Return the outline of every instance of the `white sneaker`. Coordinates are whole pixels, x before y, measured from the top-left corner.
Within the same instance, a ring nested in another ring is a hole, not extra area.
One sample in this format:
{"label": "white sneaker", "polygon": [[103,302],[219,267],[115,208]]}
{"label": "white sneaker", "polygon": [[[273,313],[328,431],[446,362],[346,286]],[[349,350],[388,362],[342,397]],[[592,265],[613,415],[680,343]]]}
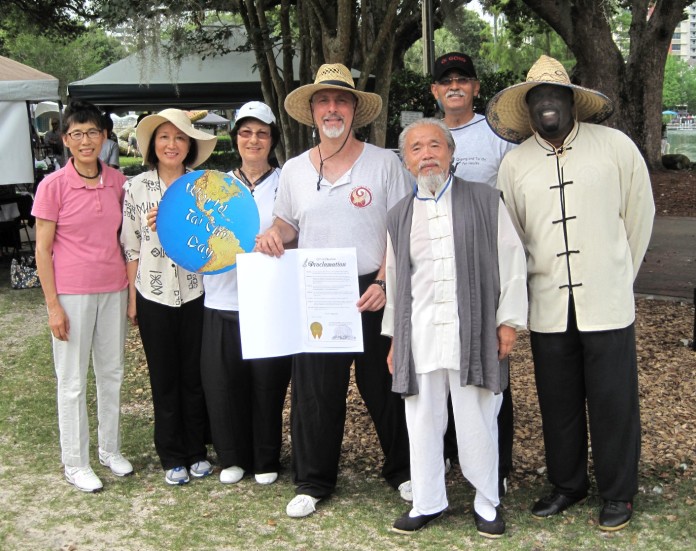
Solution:
{"label": "white sneaker", "polygon": [[278,477],[278,472],[271,472],[269,473],[263,473],[255,475],[255,479],[258,484],[267,485],[274,483]]}
{"label": "white sneaker", "polygon": [[316,511],[316,505],[320,500],[319,498],[315,498],[311,496],[303,494],[295,496],[288,504],[286,508],[286,513],[289,517],[296,518],[306,517]]}
{"label": "white sneaker", "polygon": [[101,481],[89,466],[81,468],[65,466],[65,477],[67,481],[81,491],[92,493],[101,491],[103,486]]}
{"label": "white sneaker", "polygon": [[100,448],[99,453],[99,460],[101,465],[109,467],[114,475],[122,477],[133,474],[133,469],[132,464],[119,453],[111,453],[103,452]]}
{"label": "white sneaker", "polygon": [[408,480],[399,485],[398,490],[402,499],[408,502],[412,502],[413,500],[412,485],[410,480]]}
{"label": "white sneaker", "polygon": [[174,485],[183,485],[189,482],[189,478],[187,469],[183,466],[179,466],[174,468],[167,470],[165,474],[165,480],[167,484]]}
{"label": "white sneaker", "polygon": [[190,475],[196,478],[200,478],[208,476],[212,474],[213,470],[211,464],[206,460],[202,460],[197,462],[190,466],[189,471]]}
{"label": "white sneaker", "polygon": [[243,477],[245,471],[241,468],[237,466],[233,466],[223,469],[220,473],[220,482],[224,484],[234,484],[239,482]]}

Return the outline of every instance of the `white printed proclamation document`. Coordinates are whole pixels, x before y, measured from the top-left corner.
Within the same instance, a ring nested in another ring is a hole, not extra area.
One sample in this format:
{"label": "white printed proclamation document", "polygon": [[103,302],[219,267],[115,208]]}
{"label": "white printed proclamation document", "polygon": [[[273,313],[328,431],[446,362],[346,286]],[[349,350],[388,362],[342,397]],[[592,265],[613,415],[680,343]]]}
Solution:
{"label": "white printed proclamation document", "polygon": [[243,358],[248,359],[280,356],[303,352],[363,352],[361,315],[356,305],[359,299],[359,293],[356,252],[354,248],[336,248],[332,249],[289,249],[279,258],[257,253],[242,254],[237,257],[239,313]]}

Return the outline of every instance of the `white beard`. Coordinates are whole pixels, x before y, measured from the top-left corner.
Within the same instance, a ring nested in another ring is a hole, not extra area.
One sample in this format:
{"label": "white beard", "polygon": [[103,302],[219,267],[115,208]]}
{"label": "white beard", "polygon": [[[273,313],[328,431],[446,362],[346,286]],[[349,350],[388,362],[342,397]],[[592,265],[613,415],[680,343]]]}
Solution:
{"label": "white beard", "polygon": [[333,126],[329,127],[325,124],[322,125],[322,129],[324,134],[327,138],[334,139],[340,137],[345,131],[345,123],[341,122],[340,126]]}
{"label": "white beard", "polygon": [[443,172],[436,172],[432,171],[427,174],[419,174],[417,177],[417,182],[419,186],[424,188],[428,190],[431,194],[435,195],[436,191],[445,183],[447,179],[447,175]]}

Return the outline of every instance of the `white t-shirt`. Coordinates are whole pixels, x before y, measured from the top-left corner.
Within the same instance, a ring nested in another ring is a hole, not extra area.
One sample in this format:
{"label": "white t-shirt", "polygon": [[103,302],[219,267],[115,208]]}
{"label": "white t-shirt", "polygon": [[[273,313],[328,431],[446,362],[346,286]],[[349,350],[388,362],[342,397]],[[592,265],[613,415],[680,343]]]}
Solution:
{"label": "white t-shirt", "polygon": [[454,171],[455,175],[467,181],[485,183],[495,188],[498,169],[505,154],[517,145],[506,141],[497,136],[490,128],[483,115],[475,114],[473,119],[463,126],[450,129],[455,142],[455,153],[453,159]]}
{"label": "white t-shirt", "polygon": [[318,173],[310,161],[308,151],[288,161],[283,168],[274,214],[294,227],[299,233],[299,248],[310,248],[355,247],[357,252],[358,274],[363,275],[379,270],[384,258],[387,238],[386,219],[388,210],[411,191],[409,175],[393,152],[365,143],[363,151],[350,169],[334,183],[322,180],[317,191]]}
{"label": "white t-shirt", "polygon": [[[236,268],[219,274],[203,276],[203,282],[205,291],[204,306],[211,309],[231,311],[238,311],[237,273]],[[260,216],[260,233],[264,232],[272,223],[273,208],[280,179],[281,169],[276,169],[254,188],[253,194]],[[235,176],[231,170],[228,174]]]}

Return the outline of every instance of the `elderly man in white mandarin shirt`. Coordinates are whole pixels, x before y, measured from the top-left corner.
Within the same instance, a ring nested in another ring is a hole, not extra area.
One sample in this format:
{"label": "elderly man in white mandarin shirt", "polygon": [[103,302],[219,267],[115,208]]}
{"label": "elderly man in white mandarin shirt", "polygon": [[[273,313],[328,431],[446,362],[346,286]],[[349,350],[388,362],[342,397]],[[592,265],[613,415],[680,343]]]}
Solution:
{"label": "elderly man in white mandarin shirt", "polygon": [[447,397],[451,394],[462,472],[475,489],[474,516],[478,534],[492,539],[503,535],[506,526],[499,511],[497,416],[508,381],[507,359],[516,339],[516,330],[526,326],[527,303],[524,249],[497,190],[483,184],[464,181],[449,172],[455,145],[448,127],[437,119],[423,119],[408,126],[400,136],[399,144],[406,168],[418,179],[413,191],[388,213],[387,278],[387,302],[382,328],[383,334],[393,337],[388,363],[393,374],[392,390],[404,396],[410,444],[413,508],[394,522],[393,531],[408,534],[420,529],[443,514],[448,505],[445,486],[445,466],[442,460],[444,434],[447,423]]}

